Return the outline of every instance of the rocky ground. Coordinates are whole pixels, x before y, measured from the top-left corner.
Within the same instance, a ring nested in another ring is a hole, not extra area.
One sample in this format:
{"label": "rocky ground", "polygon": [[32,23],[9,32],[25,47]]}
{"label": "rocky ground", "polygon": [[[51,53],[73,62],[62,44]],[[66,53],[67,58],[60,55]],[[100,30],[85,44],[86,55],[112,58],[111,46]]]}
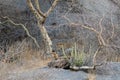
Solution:
{"label": "rocky ground", "polygon": [[102,66],[97,68],[96,71],[89,71],[88,73],[83,71],[76,71],[78,72],[67,70],[62,69],[48,68],[49,67],[39,68],[32,69],[21,71],[23,70],[15,70],[11,72],[8,72],[8,75],[5,75],[7,76],[1,79],[0,80],[120,80],[120,63],[112,62],[110,63],[108,63]]}
{"label": "rocky ground", "polygon": [[[120,27],[119,29],[120,23],[120,1],[118,0],[63,0],[63,1],[59,3],[53,12],[47,19],[45,23],[48,33],[53,42],[53,46],[54,50],[60,54],[61,53],[60,51],[62,47],[63,47],[69,51],[75,42],[77,42],[79,46],[78,46],[81,52],[83,45],[85,48],[85,52],[88,53],[91,51],[90,53],[94,53],[98,47],[98,40],[95,33],[87,29],[82,28],[80,25],[76,26],[69,23],[79,23],[93,28],[98,31],[100,31],[100,26],[102,26],[103,27],[103,31],[102,35],[106,43],[108,38],[113,36],[114,37],[109,40],[108,41],[109,45],[113,45],[108,49],[102,50],[96,59],[99,59],[100,62],[104,61],[104,57],[109,61],[116,61],[118,62],[107,63],[107,64],[97,68],[96,71],[89,71],[88,73],[83,71],[76,71],[78,72],[68,70],[51,68],[46,67],[42,68],[41,67],[41,63],[36,62],[34,65],[33,62],[28,64],[23,61],[21,61],[27,65],[24,66],[30,66],[23,69],[19,69],[21,64],[17,65],[17,70],[13,65],[12,67],[6,66],[2,66],[1,62],[0,65],[0,80],[120,80],[120,63],[117,61],[120,61],[119,55],[120,49]],[[0,22],[1,22],[5,21],[2,19],[3,16],[7,16],[11,18],[14,22],[24,24],[28,29],[32,36],[36,38],[39,43],[42,44],[42,41],[39,30],[36,24],[36,20],[33,16],[33,15],[28,8],[26,2],[26,0],[0,0]],[[0,25],[0,48],[8,47],[8,43],[11,46],[15,42],[24,40],[24,38],[28,38],[28,37],[25,33],[25,32],[20,26],[18,27],[14,26],[10,24],[3,24],[5,25]],[[40,0],[42,10],[45,12],[51,5],[47,0]],[[25,50],[26,52],[26,48],[24,49],[19,49],[19,48],[14,51],[18,51]],[[100,25],[100,21],[102,17],[104,18]],[[1,53],[7,51],[1,49]],[[29,50],[30,53],[34,54],[36,53]],[[73,2],[71,4],[71,1],[75,1]],[[13,48],[11,51],[13,52]],[[24,53],[24,56],[26,59],[25,55]],[[21,59],[23,60],[23,56]],[[89,59],[87,60],[91,62]],[[65,19],[68,18],[69,20]],[[33,48],[35,48],[34,45]]]}

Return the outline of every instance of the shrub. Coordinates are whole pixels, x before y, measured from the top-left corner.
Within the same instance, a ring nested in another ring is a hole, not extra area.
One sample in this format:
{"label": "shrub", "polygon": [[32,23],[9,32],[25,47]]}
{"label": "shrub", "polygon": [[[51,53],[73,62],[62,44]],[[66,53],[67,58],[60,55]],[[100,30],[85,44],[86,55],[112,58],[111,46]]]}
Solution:
{"label": "shrub", "polygon": [[65,59],[67,59],[71,65],[71,66],[75,65],[76,66],[81,66],[85,63],[84,62],[85,57],[84,48],[80,51],[79,52],[76,44],[75,42],[74,46],[73,46],[71,51],[70,52],[70,56],[69,56],[65,53],[64,46],[62,49],[63,54]]}

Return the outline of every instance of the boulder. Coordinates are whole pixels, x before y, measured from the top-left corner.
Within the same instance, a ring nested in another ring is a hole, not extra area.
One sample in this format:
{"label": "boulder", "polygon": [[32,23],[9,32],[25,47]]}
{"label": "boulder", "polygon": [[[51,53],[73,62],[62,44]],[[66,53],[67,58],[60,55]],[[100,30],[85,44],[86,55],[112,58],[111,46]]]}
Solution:
{"label": "boulder", "polygon": [[92,71],[87,73],[82,71],[76,71],[78,72],[67,70],[61,69],[49,68],[45,67],[47,68],[40,68],[32,70],[27,70],[22,72],[20,71],[14,71],[7,73],[10,75],[5,75],[7,76],[3,79],[1,80],[120,80],[120,63],[116,63],[112,62],[113,63],[107,63],[107,64],[100,67],[98,67],[96,71]]}

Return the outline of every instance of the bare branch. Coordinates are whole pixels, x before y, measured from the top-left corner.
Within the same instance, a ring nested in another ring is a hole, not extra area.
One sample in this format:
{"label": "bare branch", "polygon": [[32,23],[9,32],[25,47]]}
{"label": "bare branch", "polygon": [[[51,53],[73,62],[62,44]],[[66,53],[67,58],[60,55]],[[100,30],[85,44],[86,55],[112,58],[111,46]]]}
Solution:
{"label": "bare branch", "polygon": [[[28,5],[31,10],[36,18],[37,18],[37,22],[39,22],[37,24],[41,32],[43,39],[45,43],[45,45],[46,49],[45,47],[46,51],[45,49],[46,53],[51,53],[52,51],[52,42],[48,34],[46,29],[43,24],[44,24],[44,23],[46,19],[50,13],[54,8],[56,5],[58,1],[59,0],[55,0],[52,4],[52,5],[48,10],[46,13],[43,13],[40,8],[39,1],[38,0],[34,0],[35,4],[35,6],[33,6],[33,4],[31,0],[27,0]],[[36,9],[35,7],[36,5]]]}
{"label": "bare branch", "polygon": [[39,0],[33,0],[35,1],[36,9],[39,10],[40,10]]}
{"label": "bare branch", "polygon": [[35,1],[36,9],[41,16],[44,17],[45,17],[44,13],[42,12],[39,4],[39,0],[33,0]]}
{"label": "bare branch", "polygon": [[103,30],[102,22],[104,18],[105,15],[102,15],[104,16],[100,19],[99,23],[100,31],[98,36],[98,40],[100,44],[100,45],[104,45],[105,46],[106,45],[105,41],[102,36]]}
{"label": "bare branch", "polygon": [[99,43],[100,45],[104,45],[105,47],[106,44],[100,32],[93,28],[89,26],[84,25],[79,23],[70,23],[70,25],[79,26],[83,27],[84,28],[92,31],[96,33],[98,38]]}
{"label": "bare branch", "polygon": [[105,46],[106,44],[101,34],[100,35],[99,33],[98,38],[100,42],[99,41],[100,45],[101,45]]}
{"label": "bare branch", "polygon": [[89,27],[85,25],[78,23],[71,23],[69,24],[79,26],[92,31],[96,33],[97,34],[99,34],[99,32],[93,28],[91,27]]}
{"label": "bare branch", "polygon": [[69,23],[72,23],[72,21],[67,17],[68,13],[74,8],[70,8],[62,17],[66,19]]}
{"label": "bare branch", "polygon": [[111,21],[112,31],[111,36],[107,39],[107,43],[109,43],[110,39],[112,39],[114,36],[115,30],[114,26],[115,27],[113,23],[112,17],[111,16]]}
{"label": "bare branch", "polygon": [[100,34],[102,34],[103,30],[102,22],[104,18],[104,14],[103,17],[100,19],[99,24],[100,30]]}
{"label": "bare branch", "polygon": [[47,17],[50,13],[50,11],[51,13],[57,4],[59,0],[55,0],[52,5],[49,9],[45,14]]}
{"label": "bare branch", "polygon": [[30,9],[38,20],[41,20],[42,23],[43,19],[43,18],[35,8],[32,3],[31,0],[27,0],[28,5]]}
{"label": "bare branch", "polygon": [[8,22],[16,26],[20,26],[25,30],[27,35],[33,40],[38,48],[40,47],[36,39],[30,35],[29,31],[28,30],[24,25],[20,23],[21,24],[18,24],[14,22],[9,18],[7,17],[3,17],[3,18],[8,20],[5,21],[0,23],[0,24],[4,24]]}
{"label": "bare branch", "polygon": [[98,53],[101,48],[99,47],[96,51],[93,57],[93,64],[96,64],[95,60],[96,62],[96,59],[95,59]]}

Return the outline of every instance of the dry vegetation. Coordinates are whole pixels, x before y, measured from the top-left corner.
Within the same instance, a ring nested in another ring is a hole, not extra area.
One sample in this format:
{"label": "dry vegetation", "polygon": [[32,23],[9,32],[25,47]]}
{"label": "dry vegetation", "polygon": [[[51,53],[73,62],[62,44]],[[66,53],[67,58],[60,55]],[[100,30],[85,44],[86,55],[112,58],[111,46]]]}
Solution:
{"label": "dry vegetation", "polygon": [[15,44],[10,46],[6,52],[2,52],[2,50],[1,48],[2,56],[3,56],[0,62],[0,79],[3,79],[7,77],[12,72],[22,73],[23,72],[36,69],[44,67],[52,60],[50,58],[46,58],[46,56],[42,53],[45,53],[41,50],[39,50],[35,48],[34,43],[33,41],[29,41],[26,39],[25,39],[21,42],[15,42]]}
{"label": "dry vegetation", "polygon": [[[67,16],[76,6],[76,1],[73,1],[70,3],[75,4],[65,13],[66,14],[60,17],[63,17],[67,22],[68,20],[68,25],[74,27],[79,27],[81,31],[82,29],[89,30],[90,35],[91,34],[95,34],[92,36],[95,36],[97,40],[97,42],[96,44],[98,45],[95,51],[94,50],[93,52],[91,47],[89,47],[89,50],[91,50],[91,52],[87,52],[90,56],[90,61],[94,62],[91,64],[96,65],[98,61],[98,64],[101,63],[108,61],[119,61],[119,56],[116,55],[116,53],[111,54],[110,51],[112,49],[114,53],[114,47],[115,48],[119,49],[120,47],[112,43],[112,41],[118,36],[114,36],[119,34],[114,32],[117,30],[116,29],[115,27],[116,27],[113,21],[111,16],[110,24],[111,24],[109,29],[103,25],[103,22],[105,18],[105,14],[101,17],[98,16],[100,21],[96,22],[98,27],[87,25],[89,24],[82,23],[78,21],[79,22],[72,22],[72,20],[68,17]],[[43,57],[44,52],[37,50],[37,51],[27,47],[21,46],[22,44],[26,45],[30,46],[26,43],[27,44],[24,44],[24,40],[20,43],[19,47],[18,45],[16,46],[19,42],[12,45],[13,46],[8,47],[8,50],[4,51],[1,47],[1,53],[3,56],[1,60],[1,61],[6,62],[11,62],[15,60],[21,59],[21,57],[23,61],[25,58],[30,60],[32,57],[33,59],[35,54],[37,57],[42,55]],[[40,6],[38,0],[35,0],[35,7],[33,4],[31,1],[32,0],[28,0],[28,5],[30,8],[30,10],[34,13],[34,17],[35,15],[38,22],[38,25],[40,29],[42,36],[43,39],[46,47],[44,50],[49,52],[50,53],[51,53],[51,49],[52,42],[49,37],[43,24],[50,13],[54,8],[56,5],[58,1],[59,0],[55,0],[52,5],[52,7],[50,7],[46,13],[43,13],[40,8]],[[17,24],[13,22],[13,21],[6,17],[3,17],[8,19],[7,21],[0,23],[2,24],[6,23],[8,21],[16,26],[22,26],[26,32],[29,37],[32,38],[35,43],[36,43],[37,47],[41,47],[40,46],[34,37],[32,37],[26,27],[22,24]],[[100,62],[99,57],[103,57],[104,62]],[[90,46],[92,44],[84,45],[83,43],[82,47]],[[76,40],[75,43],[79,42],[79,40]],[[78,15],[82,15],[79,13],[75,14]],[[58,26],[62,25],[64,24],[61,24]],[[91,58],[91,56],[92,56],[94,57]],[[80,9],[80,7],[77,8]],[[43,52],[42,53],[42,54],[39,53]],[[84,35],[83,38],[84,40]],[[62,46],[64,45],[63,43]],[[102,56],[104,55],[105,57]],[[45,36],[44,34],[45,32]],[[34,56],[33,54],[34,52]],[[55,55],[54,53],[53,55]],[[97,60],[95,59],[99,59]],[[70,49],[70,46],[69,47]]]}
{"label": "dry vegetation", "polygon": [[[30,9],[34,14],[34,15],[37,19],[37,24],[41,32],[43,40],[45,44],[43,45],[45,45],[44,49],[40,49],[41,45],[39,45],[35,38],[31,36],[29,32],[23,24],[21,24],[29,37],[30,37],[30,39],[28,38],[21,41],[17,41],[13,44],[9,46],[8,47],[7,43],[5,48],[1,46],[0,49],[0,77],[6,77],[3,75],[9,75],[9,72],[12,71],[17,71],[24,72],[24,71],[43,67],[47,65],[51,60],[51,58],[53,58],[58,59],[59,58],[57,54],[57,52],[53,52],[52,57],[51,56],[51,54],[46,56],[45,53],[50,53],[52,52],[52,48],[51,46],[53,45],[51,40],[47,32],[45,26],[44,28],[44,23],[46,19],[50,13],[52,11],[59,0],[55,0],[52,5],[46,13],[44,13],[42,12],[38,3],[38,0],[35,0],[35,6],[32,5],[34,4],[30,1],[32,0],[26,0],[28,1],[28,5],[30,8]],[[99,20],[95,23],[97,23],[97,27],[89,25],[89,24],[79,22],[74,22],[68,17],[67,16],[76,6],[73,5],[72,8],[68,9],[69,10],[65,13],[66,14],[60,17],[64,18],[68,23],[66,24],[69,25],[71,27],[79,27],[80,31],[84,31],[83,32],[87,30],[89,32],[86,34],[90,35],[95,36],[96,42],[95,42],[97,46],[93,47],[91,47],[91,44],[84,45],[78,45],[78,47],[76,51],[80,51],[79,52],[83,49],[80,47],[88,47],[88,52],[85,51],[87,50],[83,50],[84,53],[81,53],[86,57],[85,61],[80,62],[80,64],[84,62],[84,65],[87,65],[87,70],[88,68],[92,68],[92,69],[97,66],[100,66],[107,61],[116,62],[120,62],[120,58],[119,53],[120,46],[118,45],[116,45],[115,39],[118,39],[119,37],[118,35],[119,33],[117,29],[119,28],[113,23],[112,14],[111,16],[111,20],[109,20],[110,26],[111,27],[108,27],[104,25],[104,21],[106,18],[104,13],[102,17],[98,16],[99,18]],[[73,45],[65,43],[61,42],[63,43],[57,43],[57,45],[56,47],[61,49],[63,46],[68,48],[69,46],[69,50]],[[94,74],[90,73],[88,76],[90,77],[89,80],[94,80],[95,76]],[[81,57],[78,52],[77,55],[70,57],[74,57],[78,59],[80,57],[81,60]],[[15,24],[16,26],[20,25],[13,22],[8,18],[11,23]],[[82,39],[85,40],[86,32],[84,35],[83,33]],[[78,43],[80,42],[79,39],[72,43]],[[85,67],[81,67],[77,66],[77,68],[82,69],[82,68],[85,69]],[[81,14],[79,12],[77,15],[81,16]],[[92,67],[89,67],[88,65],[92,65]],[[74,1],[71,3],[74,4]],[[64,24],[60,24],[59,26],[62,25]],[[35,45],[36,43],[37,47]],[[65,52],[67,50],[66,48]],[[57,58],[55,57],[56,55],[57,57]],[[83,55],[82,58],[83,60]],[[49,58],[47,57],[49,56]],[[74,63],[76,63],[75,61]],[[78,8],[79,10],[79,7]]]}
{"label": "dry vegetation", "polygon": [[[115,24],[114,23],[112,17],[113,16],[111,12],[110,15],[111,13],[111,17],[109,21],[108,19],[109,26],[105,26],[106,23],[104,23],[106,20],[106,15],[108,14],[103,14],[103,16],[98,16],[97,14],[93,13],[91,13],[98,17],[98,20],[92,25],[97,24],[94,26],[90,25],[86,22],[87,23],[78,22],[80,21],[76,22],[73,22],[68,16],[72,10],[77,6],[75,5],[73,5],[72,8],[68,9],[69,10],[65,13],[66,14],[62,16],[64,19],[68,21],[68,25],[75,27],[80,27],[81,29],[79,30],[87,30],[91,31],[87,34],[93,34],[91,35],[96,36],[97,42],[98,43],[94,43],[98,45],[96,51],[93,53],[95,53],[93,57],[93,62],[95,62],[95,58],[98,59],[95,57],[99,56],[97,57],[103,57],[102,55],[106,56],[105,59],[105,60],[112,61],[116,61],[120,62],[119,61],[120,56],[116,54],[120,54],[118,53],[120,52],[115,49],[119,49],[118,50],[120,49],[120,46],[115,44],[116,43],[115,39],[118,38],[119,38],[119,36],[115,36],[119,34],[119,32],[117,32],[117,30],[119,26],[118,26]],[[80,13],[77,13],[79,14],[75,14],[78,16],[84,16]],[[82,45],[85,47],[91,45],[89,44],[87,45]],[[79,5],[77,8],[80,10],[80,9]],[[75,1],[73,1],[73,4],[75,4]],[[85,36],[82,37],[85,39]]]}

